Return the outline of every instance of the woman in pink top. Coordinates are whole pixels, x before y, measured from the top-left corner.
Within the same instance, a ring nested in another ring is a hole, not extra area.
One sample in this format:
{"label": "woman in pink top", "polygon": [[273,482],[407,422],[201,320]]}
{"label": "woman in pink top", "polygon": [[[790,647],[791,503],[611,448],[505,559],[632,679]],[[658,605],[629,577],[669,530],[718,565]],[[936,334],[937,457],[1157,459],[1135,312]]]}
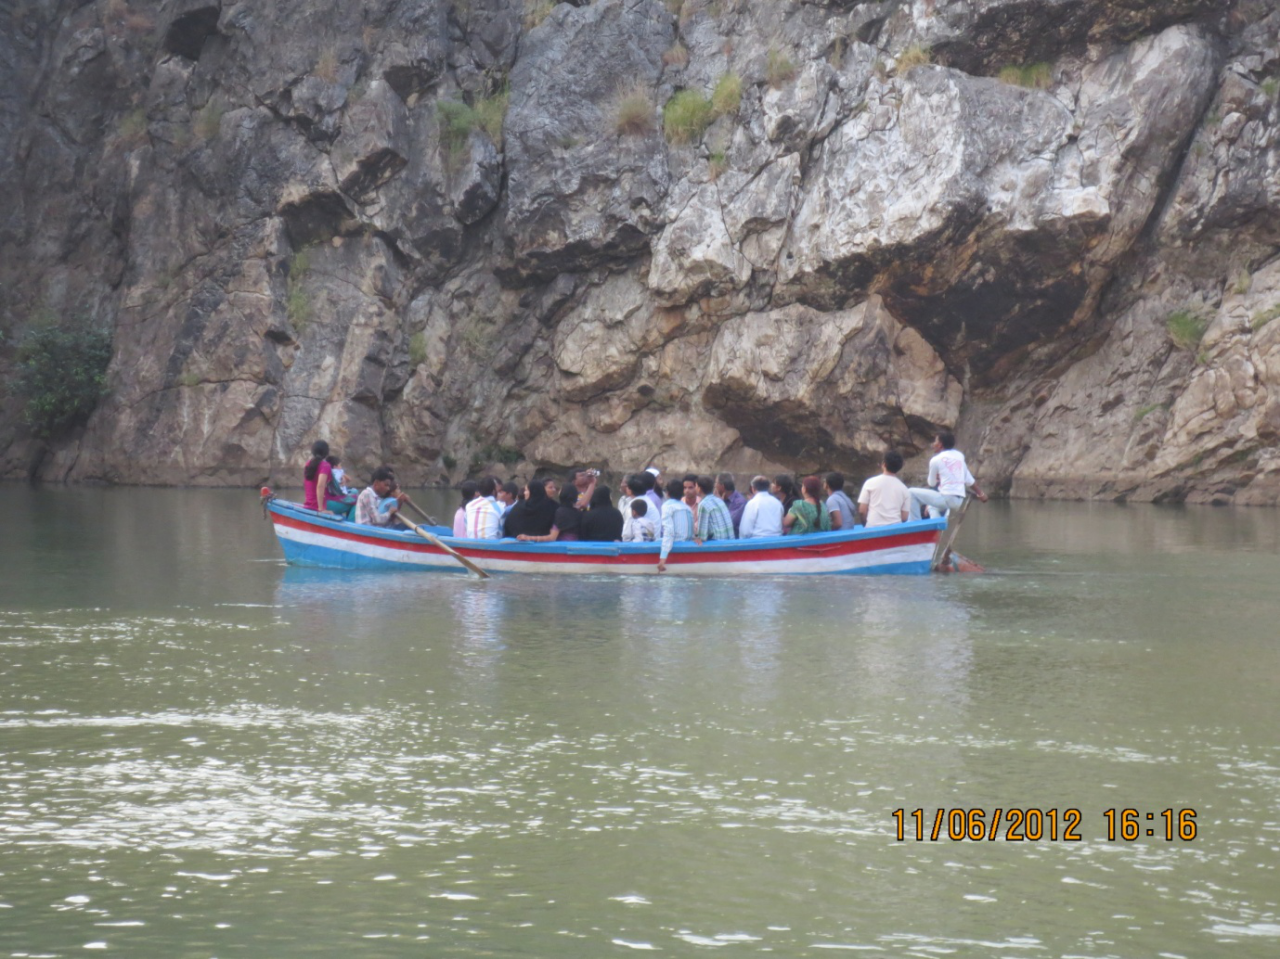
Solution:
{"label": "woman in pink top", "polygon": [[465,538],[466,534],[465,519],[465,506],[479,494],[479,486],[476,481],[468,480],[462,483],[460,487],[461,499],[461,504],[455,514],[453,525],[453,537]]}
{"label": "woman in pink top", "polygon": [[328,488],[333,469],[326,460],[330,452],[328,443],[318,439],[312,446],[312,459],[308,461],[304,469],[304,508],[318,510],[323,509],[319,498]]}

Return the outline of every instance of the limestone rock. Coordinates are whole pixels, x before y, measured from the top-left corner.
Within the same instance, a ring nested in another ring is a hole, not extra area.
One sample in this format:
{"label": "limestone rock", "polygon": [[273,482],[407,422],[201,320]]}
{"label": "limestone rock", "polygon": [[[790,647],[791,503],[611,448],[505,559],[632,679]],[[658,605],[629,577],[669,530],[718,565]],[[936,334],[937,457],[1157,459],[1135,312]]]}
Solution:
{"label": "limestone rock", "polygon": [[509,194],[505,225],[521,270],[542,274],[578,270],[604,261],[632,256],[646,248],[648,235],[657,228],[656,215],[668,186],[665,147],[657,131],[638,135],[618,133],[613,113],[618,95],[633,86],[654,91],[662,65],[662,54],[672,45],[672,20],[658,0],[603,0],[588,7],[557,6],[544,23],[527,33],[511,78],[511,99],[506,125]]}
{"label": "limestone rock", "polygon": [[[0,396],[0,475],[75,481],[241,484],[293,479],[316,436],[339,448],[354,474],[391,460],[407,482],[456,482],[474,467],[524,474],[587,460],[607,469],[869,470],[886,447],[918,455],[937,426],[955,426],[985,486],[1010,495],[1280,503],[1280,2],[1273,0],[917,0],[909,2],[685,3],[677,17],[659,0],[560,3],[535,24],[520,0],[268,4],[220,0],[44,0],[0,7],[0,376],[13,382],[19,342],[32,323],[75,318],[114,330],[108,392],[86,424],[47,443],[30,435],[19,395]],[[663,136],[662,109],[682,89],[710,97],[721,89],[716,110],[681,143]],[[636,95],[640,115],[620,124],[622,95]]]}

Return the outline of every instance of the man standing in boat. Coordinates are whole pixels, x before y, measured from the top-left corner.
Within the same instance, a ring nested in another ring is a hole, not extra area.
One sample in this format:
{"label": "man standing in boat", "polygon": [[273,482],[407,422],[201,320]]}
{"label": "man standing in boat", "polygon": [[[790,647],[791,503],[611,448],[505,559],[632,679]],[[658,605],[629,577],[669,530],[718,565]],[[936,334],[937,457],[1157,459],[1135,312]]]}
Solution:
{"label": "man standing in boat", "polygon": [[964,454],[954,449],[955,441],[954,434],[947,430],[939,430],[933,442],[934,455],[930,461],[927,482],[931,488],[911,488],[909,514],[911,520],[922,519],[921,510],[922,506],[929,508],[931,516],[958,508],[963,503],[967,488],[972,488],[975,496],[982,502],[987,502],[988,498],[968,469],[965,460]]}

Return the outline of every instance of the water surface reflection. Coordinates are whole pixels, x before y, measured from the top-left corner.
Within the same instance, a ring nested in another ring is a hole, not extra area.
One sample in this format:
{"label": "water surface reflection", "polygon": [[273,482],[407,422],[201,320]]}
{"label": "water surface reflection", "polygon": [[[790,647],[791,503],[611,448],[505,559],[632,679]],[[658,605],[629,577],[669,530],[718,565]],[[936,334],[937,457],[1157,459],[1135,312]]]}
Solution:
{"label": "water surface reflection", "polygon": [[[11,537],[32,555],[0,560],[0,951],[65,956],[93,946],[131,956],[399,954],[592,956],[638,948],[685,955],[720,949],[815,957],[835,948],[875,955],[1272,955],[1280,944],[1276,845],[1280,838],[1275,577],[1280,574],[1274,513],[1017,504],[975,512],[965,548],[997,568],[988,578],[714,581],[352,574],[280,568],[268,531],[241,497],[173,491],[22,491]],[[1079,806],[1086,815],[1081,843],[894,842],[893,808]],[[1102,809],[1196,807],[1202,832],[1195,842],[1106,842]],[[106,505],[114,515],[80,543],[73,529]]]}

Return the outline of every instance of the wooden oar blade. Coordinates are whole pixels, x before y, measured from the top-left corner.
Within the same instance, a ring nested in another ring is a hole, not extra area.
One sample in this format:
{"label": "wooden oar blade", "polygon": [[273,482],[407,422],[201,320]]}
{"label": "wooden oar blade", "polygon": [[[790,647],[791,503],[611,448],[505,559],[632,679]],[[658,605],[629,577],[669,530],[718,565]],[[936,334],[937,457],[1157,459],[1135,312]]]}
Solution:
{"label": "wooden oar blade", "polygon": [[431,543],[455,559],[466,568],[484,579],[491,578],[489,574],[474,563],[469,559],[450,547],[433,534],[428,532],[402,515],[397,513],[398,520]]}

